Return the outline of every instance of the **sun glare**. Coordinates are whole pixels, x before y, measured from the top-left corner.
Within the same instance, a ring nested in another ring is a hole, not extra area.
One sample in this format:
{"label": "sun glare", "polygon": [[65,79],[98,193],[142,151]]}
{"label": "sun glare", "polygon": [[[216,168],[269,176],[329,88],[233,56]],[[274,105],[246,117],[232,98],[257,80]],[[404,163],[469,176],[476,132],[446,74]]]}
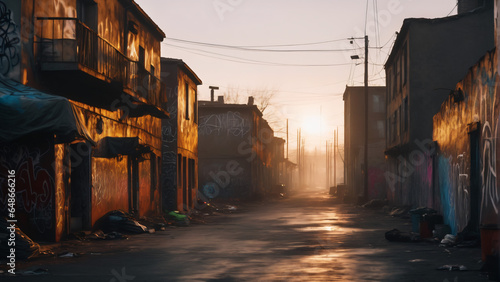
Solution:
{"label": "sun glare", "polygon": [[320,135],[322,129],[325,125],[324,123],[319,116],[308,116],[303,119],[301,127],[303,132],[307,134],[316,135]]}

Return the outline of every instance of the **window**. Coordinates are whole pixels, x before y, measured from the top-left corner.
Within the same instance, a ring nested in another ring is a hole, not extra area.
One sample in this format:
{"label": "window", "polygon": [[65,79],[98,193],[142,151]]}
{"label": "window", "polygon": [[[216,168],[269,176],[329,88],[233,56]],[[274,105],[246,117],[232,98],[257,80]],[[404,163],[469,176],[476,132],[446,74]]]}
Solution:
{"label": "window", "polygon": [[182,176],[182,155],[180,154],[178,154],[177,159],[177,185],[178,187],[182,187],[183,183]]}
{"label": "window", "polygon": [[139,47],[139,68],[142,70],[146,69],[145,68],[145,51],[144,47],[140,46]]}
{"label": "window", "polygon": [[385,128],[384,124],[385,126],[384,120],[377,120],[377,126],[378,138],[382,138],[386,137],[384,136],[385,132]]}
{"label": "window", "polygon": [[197,96],[197,92],[195,89],[194,94],[193,108],[194,118],[194,122],[197,123],[198,123],[198,103]]}
{"label": "window", "polygon": [[400,135],[401,117],[400,119],[401,115],[401,111],[399,107],[396,111],[395,115],[396,123],[396,137],[399,137]]}
{"label": "window", "polygon": [[409,112],[408,97],[406,97],[404,98],[403,107],[403,120],[404,118],[403,125],[403,132],[405,132],[408,130],[409,122]]}
{"label": "window", "polygon": [[372,112],[375,113],[383,113],[384,111],[385,106],[382,99],[381,95],[372,94]]}
{"label": "window", "polygon": [[391,117],[391,141],[395,141],[396,139],[396,113],[394,112]]}
{"label": "window", "polygon": [[393,86],[392,84],[393,99],[396,96],[397,88],[398,75],[398,71],[397,64],[398,60],[396,59],[393,65],[393,82],[392,80]]}
{"label": "window", "polygon": [[95,1],[91,0],[77,0],[77,17],[80,21],[84,23],[91,29],[95,31],[97,31],[97,4]]}
{"label": "window", "polygon": [[386,85],[389,86],[385,89],[387,89],[387,95],[385,95],[389,98],[387,99],[388,101],[392,100],[392,93],[391,89],[392,90],[390,86],[392,85],[391,82],[392,76],[391,78],[392,73],[393,72],[389,69],[387,73],[387,78]]}
{"label": "window", "polygon": [[408,71],[408,57],[407,44],[405,43],[403,47],[403,72],[402,70],[403,76],[403,85],[406,85],[407,81]]}
{"label": "window", "polygon": [[185,119],[188,120],[189,120],[189,85],[186,81],[184,86],[185,94]]}
{"label": "window", "polygon": [[193,159],[189,159],[189,187],[190,189],[194,189],[195,187],[195,160]]}

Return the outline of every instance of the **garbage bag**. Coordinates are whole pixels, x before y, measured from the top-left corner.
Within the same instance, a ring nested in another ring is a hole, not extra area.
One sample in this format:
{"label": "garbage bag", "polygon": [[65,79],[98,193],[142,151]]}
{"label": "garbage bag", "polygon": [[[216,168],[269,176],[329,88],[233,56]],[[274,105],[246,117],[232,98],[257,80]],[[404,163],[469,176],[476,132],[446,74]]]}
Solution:
{"label": "garbage bag", "polygon": [[115,232],[113,231],[128,233],[144,233],[148,231],[147,227],[143,225],[138,222],[129,214],[121,210],[115,210],[109,212],[97,220],[94,226],[93,230],[101,230],[105,233]]}
{"label": "garbage bag", "polygon": [[[14,232],[15,234],[15,253],[16,259],[26,259],[31,258],[37,256],[40,252],[40,248],[39,244],[35,242],[30,238],[23,232],[21,231],[19,227],[15,226]],[[12,225],[4,218],[0,218],[0,256],[4,258],[10,255],[10,250],[13,246],[8,246],[8,240],[10,236],[11,232],[11,228],[7,229]]]}

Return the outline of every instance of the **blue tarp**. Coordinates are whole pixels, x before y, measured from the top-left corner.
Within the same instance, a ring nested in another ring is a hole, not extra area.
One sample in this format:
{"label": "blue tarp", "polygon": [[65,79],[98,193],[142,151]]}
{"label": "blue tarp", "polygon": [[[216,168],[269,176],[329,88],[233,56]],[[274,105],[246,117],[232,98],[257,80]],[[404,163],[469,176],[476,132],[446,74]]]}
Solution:
{"label": "blue tarp", "polygon": [[22,137],[34,134],[45,133],[54,134],[58,140],[62,140],[68,142],[78,139],[85,139],[94,144],[83,123],[75,112],[79,110],[68,100],[64,97],[47,94],[38,90],[8,79],[0,78],[0,142],[12,142]]}

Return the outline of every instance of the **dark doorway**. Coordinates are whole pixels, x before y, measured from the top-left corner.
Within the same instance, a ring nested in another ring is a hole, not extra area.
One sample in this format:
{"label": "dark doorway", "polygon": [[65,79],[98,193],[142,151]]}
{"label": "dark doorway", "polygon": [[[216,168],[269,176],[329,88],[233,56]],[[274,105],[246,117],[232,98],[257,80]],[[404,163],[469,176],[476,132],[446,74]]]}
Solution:
{"label": "dark doorway", "polygon": [[188,210],[188,192],[189,186],[188,188],[189,183],[187,178],[188,172],[187,158],[185,157],[184,156],[182,160],[183,176],[182,174],[183,180],[183,210],[189,211]]}
{"label": "dark doorway", "polygon": [[132,156],[128,156],[128,161],[129,181],[129,206],[130,212],[134,213],[139,211],[139,164],[138,159]]}
{"label": "dark doorway", "polygon": [[70,226],[69,231],[72,232],[91,229],[91,148],[87,143],[81,142],[82,143],[71,144],[69,150],[70,161],[71,165],[70,206]]}

